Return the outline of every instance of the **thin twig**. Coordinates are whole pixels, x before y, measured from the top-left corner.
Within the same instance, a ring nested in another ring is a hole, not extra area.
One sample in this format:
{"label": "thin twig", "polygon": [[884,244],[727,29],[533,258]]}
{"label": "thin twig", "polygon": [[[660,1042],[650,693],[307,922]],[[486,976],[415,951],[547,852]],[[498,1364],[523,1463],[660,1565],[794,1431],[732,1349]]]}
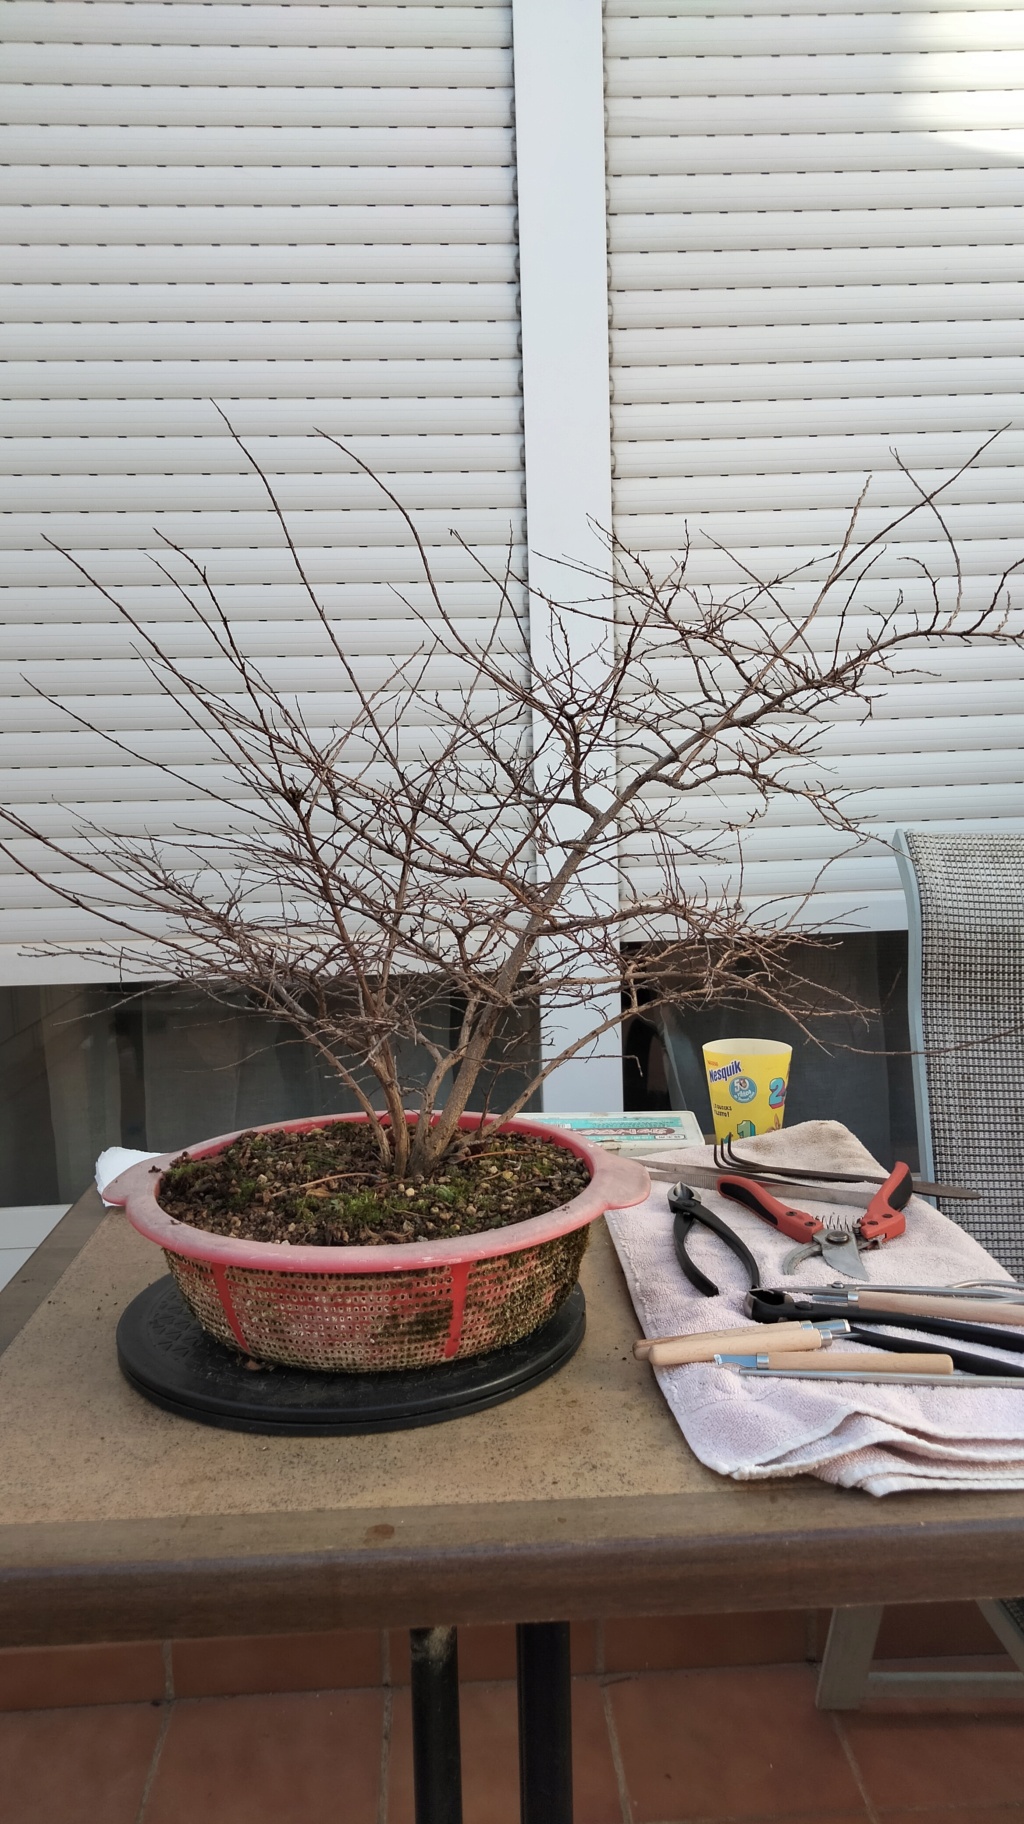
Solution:
{"label": "thin twig", "polygon": [[[65,554],[120,618],[147,691],[159,691],[179,740],[170,758],[145,732],[128,738],[67,710],[83,741],[158,774],[166,798],[189,804],[188,821],[137,837],[112,818],[8,805],[0,813],[0,855],[98,934],[78,954],[108,960],[112,937],[123,981],[171,977],[285,1024],[367,1120],[381,1174],[428,1181],[441,1162],[475,1154],[533,1100],[550,1073],[638,1014],[740,1001],[783,1012],[811,1037],[822,994],[800,946],[828,947],[835,939],[807,936],[805,916],[833,864],[879,834],[831,769],[820,739],[841,720],[882,722],[885,692],[909,687],[943,651],[965,645],[1024,649],[1020,557],[977,599],[964,576],[949,499],[992,439],[937,485],[919,483],[896,455],[911,502],[866,530],[863,490],[835,550],[771,576],[732,553],[734,575],[722,585],[694,582],[690,531],[662,568],[598,527],[607,566],[562,565],[573,584],[568,603],[536,591],[516,568],[514,538],[494,570],[458,538],[480,588],[471,620],[446,596],[413,513],[347,444],[328,437],[400,517],[420,566],[419,582],[394,591],[415,632],[408,653],[364,654],[315,585],[273,483],[225,417],[226,428],[260,480],[320,647],[316,690],[285,690],[271,661],[257,663],[205,565],[165,538],[155,570],[174,607],[145,623],[130,602]],[[757,894],[757,842],[776,814],[815,831],[802,893],[773,901]],[[915,558],[881,603],[880,561],[916,515],[953,574],[945,577]],[[540,1009],[575,1009],[564,1041],[534,1055]],[[187,615],[207,656],[187,661],[165,630]],[[856,1000],[833,993],[824,1010],[867,1022]],[[298,1192],[376,1175],[368,1169],[307,1181]],[[546,635],[530,652],[524,630],[532,617]],[[474,1130],[459,1127],[470,1106],[483,1111]]]}

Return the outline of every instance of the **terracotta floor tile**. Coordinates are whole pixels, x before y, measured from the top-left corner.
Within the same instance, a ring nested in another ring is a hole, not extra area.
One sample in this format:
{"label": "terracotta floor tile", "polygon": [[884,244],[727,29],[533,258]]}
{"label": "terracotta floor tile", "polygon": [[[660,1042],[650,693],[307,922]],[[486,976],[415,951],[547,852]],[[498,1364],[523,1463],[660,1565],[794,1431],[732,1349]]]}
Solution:
{"label": "terracotta floor tile", "polygon": [[909,1715],[849,1714],[842,1721],[872,1802],[882,1810],[937,1807],[1019,1805],[1024,1794],[1024,1734],[1019,1715],[952,1716],[935,1709],[929,1714]]}
{"label": "terracotta floor tile", "polygon": [[785,1666],[657,1674],[613,1683],[608,1687],[636,1824],[659,1824],[668,1820],[770,1817],[777,1813],[803,1818],[863,1813],[858,1789],[830,1719],[813,1709],[814,1675],[807,1669]]}
{"label": "terracotta floor tile", "polygon": [[394,1686],[408,1685],[410,1676],[410,1651],[408,1630],[396,1629],[389,1632],[390,1683]]}
{"label": "terracotta floor tile", "polygon": [[968,1654],[990,1654],[999,1650],[999,1644],[975,1602],[887,1606],[882,1619],[876,1650],[876,1658],[910,1658]]}
{"label": "terracotta floor tile", "polygon": [[883,1824],[1019,1824],[1024,1817],[1024,1800],[1010,1805],[979,1809],[946,1808],[894,1813],[886,1811],[882,1815]]}
{"label": "terracotta floor tile", "polygon": [[317,1824],[322,1819],[344,1818],[345,1824],[377,1824],[383,1694],[366,1691],[348,1691],[319,1695],[268,1696],[190,1701],[176,1704],[145,1814],[145,1824]]}
{"label": "terracotta floor tile", "polygon": [[[488,1626],[465,1626],[458,1629],[459,1671],[461,1681],[497,1681],[515,1678],[516,1671],[516,1630],[513,1624]],[[596,1624],[572,1624],[570,1635],[572,1672],[578,1676],[593,1673],[596,1669]],[[406,1660],[406,1683],[409,1676]]]}
{"label": "terracotta floor tile", "polygon": [[72,1705],[129,1704],[164,1698],[165,1673],[160,1642],[141,1642],[37,1648],[0,1649],[0,1711],[59,1708]]}
{"label": "terracotta floor tile", "polygon": [[690,1668],[799,1662],[806,1660],[808,1636],[807,1617],[803,1611],[775,1613],[617,1619],[604,1623],[604,1669],[607,1674]]}
{"label": "terracotta floor tile", "polygon": [[458,1652],[460,1681],[496,1681],[514,1679],[516,1670],[516,1629],[510,1625],[465,1626],[458,1628]]}
{"label": "terracotta floor tile", "polygon": [[580,1679],[573,1684],[573,1769],[575,1824],[621,1824],[622,1812],[616,1773],[606,1721],[603,1690],[596,1680]]}
{"label": "terracotta floor tile", "polygon": [[[460,1713],[463,1773],[463,1824],[518,1824],[518,1759],[515,1685],[510,1682],[466,1685],[461,1694]],[[387,1824],[414,1824],[412,1761],[411,1707],[407,1688],[395,1692],[388,1785]]]}
{"label": "terracotta floor tile", "polygon": [[[458,1629],[460,1679],[464,1681],[509,1679],[516,1675],[515,1627],[511,1624],[487,1626],[467,1625]],[[571,1627],[571,1662],[574,1675],[585,1675],[596,1672],[597,1625],[593,1623],[573,1623]],[[390,1634],[390,1681],[393,1687],[409,1683],[409,1644],[407,1631],[393,1629]]]}
{"label": "terracotta floor tile", "polygon": [[[462,1689],[460,1716],[463,1768],[463,1824],[519,1824],[518,1745],[516,1694],[513,1682],[469,1684]],[[604,1721],[600,1687],[586,1679],[574,1684],[574,1824],[622,1824],[614,1766]],[[395,1694],[387,1817],[387,1824],[414,1824],[411,1745],[411,1713],[408,1693],[403,1690]]]}
{"label": "terracotta floor tile", "polygon": [[148,1704],[36,1711],[0,1716],[0,1813],[5,1824],[134,1824],[163,1715],[161,1707]]}
{"label": "terracotta floor tile", "polygon": [[312,1691],[380,1685],[382,1674],[381,1635],[375,1630],[270,1636],[249,1636],[215,1639],[175,1640],[172,1647],[173,1688],[176,1698]]}

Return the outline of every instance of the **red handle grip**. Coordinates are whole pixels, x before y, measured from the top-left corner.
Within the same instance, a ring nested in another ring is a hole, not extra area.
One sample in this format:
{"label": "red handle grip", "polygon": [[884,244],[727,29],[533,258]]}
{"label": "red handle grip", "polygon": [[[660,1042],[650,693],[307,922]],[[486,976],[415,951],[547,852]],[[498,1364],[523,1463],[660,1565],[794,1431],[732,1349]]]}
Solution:
{"label": "red handle grip", "polygon": [[913,1181],[910,1167],[899,1161],[883,1186],[876,1192],[858,1226],[863,1242],[880,1244],[904,1234],[906,1229],[906,1220],[903,1212],[911,1194]]}
{"label": "red handle grip", "polygon": [[719,1179],[716,1187],[719,1194],[739,1204],[764,1220],[781,1233],[798,1242],[808,1243],[825,1227],[820,1219],[808,1213],[786,1206],[776,1199],[761,1185],[740,1176],[727,1176]]}

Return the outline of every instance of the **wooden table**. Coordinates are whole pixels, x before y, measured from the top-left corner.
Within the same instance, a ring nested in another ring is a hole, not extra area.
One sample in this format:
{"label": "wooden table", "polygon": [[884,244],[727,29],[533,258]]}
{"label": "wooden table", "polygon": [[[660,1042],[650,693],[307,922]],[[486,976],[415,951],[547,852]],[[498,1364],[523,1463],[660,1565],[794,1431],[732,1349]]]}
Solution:
{"label": "wooden table", "polygon": [[[588,1301],[588,1333],[578,1355],[552,1380],[503,1406],[437,1427],[368,1437],[273,1439],[191,1425],[143,1401],[120,1378],[114,1351],[115,1322],[130,1298],[163,1272],[159,1254],[91,1192],[77,1203],[0,1299],[0,1646],[398,1626],[430,1631],[483,1620],[530,1624],[522,1635],[528,1700],[568,1682],[556,1623],[616,1615],[754,1610],[1004,1596],[1019,1591],[1024,1577],[1024,1494],[893,1496],[883,1500],[806,1479],[746,1486],[716,1477],[692,1458],[647,1369],[630,1356],[637,1325],[607,1233],[599,1223],[581,1275]],[[444,1684],[442,1637],[422,1633],[419,1648]]]}

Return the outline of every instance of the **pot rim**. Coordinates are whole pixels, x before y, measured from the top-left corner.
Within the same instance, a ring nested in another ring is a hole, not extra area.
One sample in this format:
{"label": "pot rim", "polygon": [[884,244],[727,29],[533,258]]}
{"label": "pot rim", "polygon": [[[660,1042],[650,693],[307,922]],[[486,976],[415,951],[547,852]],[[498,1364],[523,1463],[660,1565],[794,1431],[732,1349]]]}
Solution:
{"label": "pot rim", "polygon": [[[133,1227],[160,1247],[178,1255],[223,1266],[280,1272],[328,1274],[407,1271],[498,1257],[549,1241],[593,1222],[608,1209],[629,1207],[645,1200],[651,1189],[647,1170],[640,1162],[591,1146],[567,1130],[515,1116],[505,1129],[555,1141],[582,1159],[592,1174],[589,1184],[571,1201],[525,1221],[446,1240],[370,1245],[309,1245],[254,1241],[212,1234],[170,1216],[157,1201],[163,1171],[183,1155],[196,1159],[219,1153],[244,1133],[302,1132],[346,1122],[366,1122],[366,1116],[357,1113],[293,1119],[244,1128],[133,1164],[103,1188],[104,1201],[124,1208]],[[460,1118],[460,1129],[479,1127],[481,1116],[468,1114]]]}

